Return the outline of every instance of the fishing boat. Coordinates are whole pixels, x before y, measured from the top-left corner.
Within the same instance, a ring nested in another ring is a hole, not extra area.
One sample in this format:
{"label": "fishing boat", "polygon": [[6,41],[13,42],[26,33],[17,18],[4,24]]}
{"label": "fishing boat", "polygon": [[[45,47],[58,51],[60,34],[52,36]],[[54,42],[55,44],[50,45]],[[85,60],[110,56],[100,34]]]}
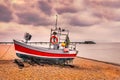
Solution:
{"label": "fishing boat", "polygon": [[[57,28],[57,17],[56,19],[56,23],[54,28],[52,30],[51,28],[50,39],[49,46],[48,48],[44,47],[38,47],[27,44],[30,42],[27,42],[31,39],[32,35],[28,33],[26,33],[24,37],[26,41],[23,41],[13,40],[15,48],[16,54],[18,57],[23,59],[24,60],[32,60],[40,62],[46,61],[46,62],[58,64],[67,64],[71,63],[76,56],[78,52],[76,49],[76,44],[72,44],[70,43],[69,34],[69,30],[66,30],[61,28]],[[64,40],[63,37],[60,36],[64,36]]]}

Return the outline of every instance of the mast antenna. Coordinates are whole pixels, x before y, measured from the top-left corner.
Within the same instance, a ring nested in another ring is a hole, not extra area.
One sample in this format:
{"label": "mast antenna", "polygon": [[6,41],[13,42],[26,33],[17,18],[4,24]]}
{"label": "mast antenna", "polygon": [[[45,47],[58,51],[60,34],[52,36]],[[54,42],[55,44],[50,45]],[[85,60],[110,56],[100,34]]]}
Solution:
{"label": "mast antenna", "polygon": [[56,14],[56,20],[55,29],[57,29],[57,20],[58,16]]}

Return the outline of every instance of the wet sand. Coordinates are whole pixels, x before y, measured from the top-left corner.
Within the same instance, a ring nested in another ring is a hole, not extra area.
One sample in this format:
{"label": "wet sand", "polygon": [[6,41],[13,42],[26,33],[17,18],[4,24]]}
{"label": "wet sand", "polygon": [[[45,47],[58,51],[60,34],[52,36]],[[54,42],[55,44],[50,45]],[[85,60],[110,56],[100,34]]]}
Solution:
{"label": "wet sand", "polygon": [[[64,66],[52,65],[45,64],[44,66],[36,65],[33,66],[27,63],[23,63],[25,64],[25,67],[21,69],[13,62],[14,58],[16,58],[15,53],[13,50],[12,46],[8,53],[4,57],[0,59],[0,80],[120,80],[120,66],[112,65],[113,64],[108,64],[100,62],[90,60],[79,58],[75,58],[73,62],[74,67],[72,68],[68,66]],[[2,50],[3,46],[1,49]]]}

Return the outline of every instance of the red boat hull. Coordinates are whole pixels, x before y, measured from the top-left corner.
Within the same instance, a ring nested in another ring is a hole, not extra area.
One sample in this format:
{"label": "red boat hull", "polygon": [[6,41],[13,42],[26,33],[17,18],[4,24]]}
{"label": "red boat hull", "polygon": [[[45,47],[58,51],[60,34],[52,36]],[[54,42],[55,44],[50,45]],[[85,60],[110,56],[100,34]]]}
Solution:
{"label": "red boat hull", "polygon": [[[70,58],[72,59],[75,58],[77,54],[75,53],[65,53],[61,50],[57,50],[59,51],[55,50],[48,49],[38,48],[34,47],[21,42],[14,40],[14,44],[17,55],[18,54],[26,55],[31,56],[39,57],[44,58],[67,58],[65,59]],[[19,55],[18,57],[20,57]]]}

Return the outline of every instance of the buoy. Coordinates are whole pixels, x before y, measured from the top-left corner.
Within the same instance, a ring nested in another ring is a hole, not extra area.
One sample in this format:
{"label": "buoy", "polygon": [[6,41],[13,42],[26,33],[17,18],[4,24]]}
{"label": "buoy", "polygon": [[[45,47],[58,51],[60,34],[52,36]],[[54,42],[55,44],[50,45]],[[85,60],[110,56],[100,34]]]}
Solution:
{"label": "buoy", "polygon": [[63,42],[61,44],[62,47],[65,47],[66,44]]}
{"label": "buoy", "polygon": [[70,50],[68,48],[64,48],[64,52],[68,52]]}
{"label": "buoy", "polygon": [[51,36],[50,41],[53,45],[58,43],[58,38],[55,36]]}

